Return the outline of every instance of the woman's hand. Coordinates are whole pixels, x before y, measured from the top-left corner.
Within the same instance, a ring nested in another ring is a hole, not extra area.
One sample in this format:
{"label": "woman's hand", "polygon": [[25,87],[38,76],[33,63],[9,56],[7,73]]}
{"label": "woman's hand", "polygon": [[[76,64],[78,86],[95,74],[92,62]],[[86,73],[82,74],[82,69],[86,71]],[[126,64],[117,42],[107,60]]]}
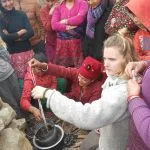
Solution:
{"label": "woman's hand", "polygon": [[26,29],[22,29],[17,32],[17,33],[19,36],[20,37],[24,35],[27,31]]}
{"label": "woman's hand", "polygon": [[59,22],[66,25],[67,23],[67,19],[64,19]]}
{"label": "woman's hand", "polygon": [[[128,82],[128,86],[127,87],[128,91],[128,95],[129,97],[134,96],[139,96],[140,94],[140,86],[137,82],[136,80],[132,79],[131,78]],[[130,100],[130,99],[129,98],[129,100]]]}
{"label": "woman's hand", "polygon": [[134,69],[135,75],[139,75],[137,74],[143,71],[147,68],[147,65],[145,61],[140,61],[138,62],[131,62],[127,64],[125,71],[128,76],[132,78],[133,78],[132,70],[133,71]]}
{"label": "woman's hand", "polygon": [[67,25],[66,28],[67,32],[69,30],[71,30],[77,27],[78,26],[73,26]]}
{"label": "woman's hand", "polygon": [[41,121],[41,119],[42,119],[40,110],[33,106],[30,106],[29,110],[33,115],[37,121]]}
{"label": "woman's hand", "polygon": [[8,33],[9,32],[5,29],[3,29],[3,33],[7,35]]}
{"label": "woman's hand", "polygon": [[42,63],[37,60],[34,58],[32,59],[28,62],[29,66],[33,68],[36,67],[43,70],[44,72],[44,70],[47,71],[48,69],[48,64],[46,63]]}

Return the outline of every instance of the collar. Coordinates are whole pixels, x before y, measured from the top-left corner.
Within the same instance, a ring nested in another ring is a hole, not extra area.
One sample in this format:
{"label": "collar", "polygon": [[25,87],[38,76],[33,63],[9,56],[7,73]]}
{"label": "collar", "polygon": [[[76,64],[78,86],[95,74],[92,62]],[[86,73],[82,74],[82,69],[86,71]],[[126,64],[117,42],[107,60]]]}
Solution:
{"label": "collar", "polygon": [[110,87],[113,86],[127,83],[127,80],[122,77],[108,76],[105,82],[102,86],[102,88]]}

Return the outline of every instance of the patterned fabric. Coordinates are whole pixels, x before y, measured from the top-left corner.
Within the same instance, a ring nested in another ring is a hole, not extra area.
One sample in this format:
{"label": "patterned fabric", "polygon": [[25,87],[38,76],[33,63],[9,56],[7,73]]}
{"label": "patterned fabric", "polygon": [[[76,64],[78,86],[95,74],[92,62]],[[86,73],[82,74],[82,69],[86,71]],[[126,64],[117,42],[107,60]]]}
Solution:
{"label": "patterned fabric", "polygon": [[110,35],[112,35],[112,34],[117,32],[120,29],[125,27],[129,30],[131,35],[134,35],[137,30],[137,27],[130,17],[129,17],[127,8],[125,6],[128,2],[130,0],[123,0],[115,4],[105,25],[105,32]]}
{"label": "patterned fabric", "polygon": [[81,48],[82,48],[82,41],[79,39],[65,40],[57,39],[57,45],[56,49],[55,62],[56,64],[61,65],[68,67],[71,66],[75,67],[79,67],[81,64],[83,60],[83,56]]}
{"label": "patterned fabric", "polygon": [[137,55],[140,60],[150,60],[150,32],[140,29],[136,32],[136,33],[134,37],[134,41],[133,39],[134,43],[135,51]]}
{"label": "patterned fabric", "polygon": [[31,50],[28,51],[19,53],[11,54],[10,58],[11,56],[11,61],[12,65],[16,72],[18,78],[24,78],[24,77],[26,70],[27,66],[27,62],[32,58],[33,58],[33,51]]}
{"label": "patterned fabric", "polygon": [[75,39],[73,38],[77,39],[81,39],[84,35],[84,29],[85,25],[83,24],[82,26],[78,26],[77,28],[65,31],[66,32],[57,32],[57,36],[58,38],[67,40],[68,38],[68,40],[71,39]]}
{"label": "patterned fabric", "polygon": [[86,34],[87,36],[93,39],[94,37],[94,35],[96,23],[99,19],[103,13],[107,5],[107,1],[105,0],[103,0],[102,3],[101,3],[95,8],[89,8],[87,17],[87,21]]}

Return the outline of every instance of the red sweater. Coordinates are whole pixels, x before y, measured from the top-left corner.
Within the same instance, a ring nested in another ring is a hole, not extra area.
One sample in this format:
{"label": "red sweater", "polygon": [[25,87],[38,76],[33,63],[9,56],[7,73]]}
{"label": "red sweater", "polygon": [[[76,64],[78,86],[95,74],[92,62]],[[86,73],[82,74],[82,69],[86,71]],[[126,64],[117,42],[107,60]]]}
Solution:
{"label": "red sweater", "polygon": [[[22,108],[22,109],[27,110],[29,110],[29,108],[31,105],[31,92],[34,87],[34,86],[31,73],[30,72],[29,68],[28,68],[24,78],[24,85],[23,92],[21,98],[20,104]],[[42,86],[47,88],[56,89],[57,85],[56,77],[46,74],[42,76],[39,76],[35,75],[36,85]]]}
{"label": "red sweater", "polygon": [[82,91],[81,87],[79,86],[78,79],[79,70],[75,68],[71,68],[69,67],[67,68],[63,66],[59,66],[54,64],[49,63],[48,68],[49,68],[48,71],[49,74],[59,77],[62,77],[71,80],[72,84],[70,92],[65,94],[68,97],[77,101],[79,101],[83,103],[90,103],[95,100],[99,99],[101,97],[101,93],[102,89],[101,87],[105,80],[105,76],[102,80],[96,81],[94,82],[89,85],[84,93]]}
{"label": "red sweater", "polygon": [[150,60],[150,32],[142,30],[143,29],[139,29],[136,33],[134,37],[134,41],[135,51],[137,55],[140,60]]}

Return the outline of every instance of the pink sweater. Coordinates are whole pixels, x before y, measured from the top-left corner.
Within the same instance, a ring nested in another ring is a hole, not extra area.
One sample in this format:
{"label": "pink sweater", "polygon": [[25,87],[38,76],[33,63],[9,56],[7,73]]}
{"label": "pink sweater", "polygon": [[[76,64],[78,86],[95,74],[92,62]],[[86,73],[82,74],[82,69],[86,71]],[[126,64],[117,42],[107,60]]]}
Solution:
{"label": "pink sweater", "polygon": [[65,31],[66,29],[66,25],[59,22],[62,21],[60,20],[67,19],[67,25],[78,26],[82,24],[86,19],[86,17],[88,9],[88,5],[86,1],[84,0],[75,0],[75,2],[72,8],[70,9],[67,8],[66,5],[65,1],[60,4],[55,10],[52,17],[52,22],[51,20],[53,30],[58,31]]}

